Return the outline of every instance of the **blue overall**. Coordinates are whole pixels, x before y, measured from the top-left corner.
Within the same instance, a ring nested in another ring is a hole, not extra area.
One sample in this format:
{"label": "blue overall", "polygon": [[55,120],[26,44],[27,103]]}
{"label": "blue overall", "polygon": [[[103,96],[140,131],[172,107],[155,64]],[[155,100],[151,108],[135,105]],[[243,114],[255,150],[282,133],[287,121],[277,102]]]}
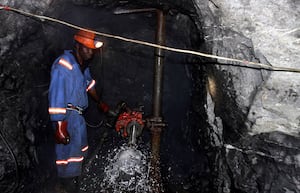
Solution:
{"label": "blue overall", "polygon": [[66,50],[63,55],[62,55],[56,59],[52,66],[51,73],[51,81],[49,91],[49,112],[51,121],[67,121],[68,124],[67,129],[70,136],[70,142],[68,145],[56,144],[56,161],[58,177],[73,177],[81,175],[82,164],[83,160],[87,153],[88,144],[87,143],[87,132],[84,117],[79,113],[71,109],[71,110],[67,108],[68,103],[83,109],[87,108],[88,104],[87,88],[92,87],[91,84],[93,81],[90,74],[89,68],[86,68],[83,74],[79,65],[70,50]]}

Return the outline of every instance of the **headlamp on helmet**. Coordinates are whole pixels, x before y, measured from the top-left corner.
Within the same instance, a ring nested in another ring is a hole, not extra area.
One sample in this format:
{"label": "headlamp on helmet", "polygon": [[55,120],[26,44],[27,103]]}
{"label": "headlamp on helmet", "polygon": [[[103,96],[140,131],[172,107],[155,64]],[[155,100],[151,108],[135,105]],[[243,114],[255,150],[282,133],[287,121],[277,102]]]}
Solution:
{"label": "headlamp on helmet", "polygon": [[96,40],[95,39],[94,44],[95,48],[99,48],[103,46],[103,42]]}
{"label": "headlamp on helmet", "polygon": [[99,41],[100,40],[95,40],[95,33],[88,31],[83,30],[79,30],[74,36],[74,39],[78,42],[87,47],[92,49],[96,49],[101,47],[103,46],[103,42]]}

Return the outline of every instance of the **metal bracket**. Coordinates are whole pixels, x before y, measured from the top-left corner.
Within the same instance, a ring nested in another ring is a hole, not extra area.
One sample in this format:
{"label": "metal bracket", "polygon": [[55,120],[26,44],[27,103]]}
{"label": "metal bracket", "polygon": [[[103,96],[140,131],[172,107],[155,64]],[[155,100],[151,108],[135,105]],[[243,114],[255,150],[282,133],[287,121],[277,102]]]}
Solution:
{"label": "metal bracket", "polygon": [[146,127],[150,129],[152,131],[161,131],[162,129],[163,128],[167,126],[167,123],[163,122],[163,121],[162,117],[150,117],[152,118],[148,118],[144,121],[146,121]]}

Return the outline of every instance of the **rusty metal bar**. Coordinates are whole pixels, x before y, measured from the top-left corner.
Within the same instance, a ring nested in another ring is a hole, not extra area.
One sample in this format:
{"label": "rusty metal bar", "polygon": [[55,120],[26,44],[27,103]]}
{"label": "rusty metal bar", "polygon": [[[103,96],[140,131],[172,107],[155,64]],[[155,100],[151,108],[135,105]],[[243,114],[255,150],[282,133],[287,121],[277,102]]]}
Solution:
{"label": "rusty metal bar", "polygon": [[[160,126],[163,122],[161,115],[162,104],[163,72],[163,64],[164,54],[162,48],[156,48],[155,53],[154,79],[153,92],[153,119],[156,124],[151,128],[151,154],[152,152],[151,164],[150,177],[152,181],[152,192],[156,193],[160,193],[162,191],[162,187],[160,169],[160,147],[161,133],[163,126]],[[160,45],[165,45],[165,16],[162,10],[157,10],[157,26],[156,39],[156,43]]]}
{"label": "rusty metal bar", "polygon": [[[162,107],[162,101],[163,79],[163,67],[164,53],[162,48],[156,48],[155,51],[154,79],[153,86],[153,113],[152,117],[147,121],[148,127],[151,131],[151,149],[150,172],[150,177],[152,188],[152,193],[158,193],[162,192],[162,186],[160,170],[160,149],[161,133],[162,129],[166,126],[162,119],[161,111]],[[157,13],[157,19],[156,42],[159,45],[165,45],[165,16],[163,11],[158,9],[150,8],[146,8],[144,9],[118,9],[114,11],[114,14],[127,14],[143,12],[147,12],[156,11]]]}
{"label": "rusty metal bar", "polygon": [[[156,117],[160,117],[161,115],[161,106],[162,96],[163,76],[163,61],[164,57],[163,53],[163,49],[159,48],[156,48],[155,53],[155,57],[154,76],[154,80],[153,101],[153,116]],[[157,26],[156,39],[156,43],[160,45],[164,45],[165,43],[165,19],[163,11],[159,10],[157,10]]]}

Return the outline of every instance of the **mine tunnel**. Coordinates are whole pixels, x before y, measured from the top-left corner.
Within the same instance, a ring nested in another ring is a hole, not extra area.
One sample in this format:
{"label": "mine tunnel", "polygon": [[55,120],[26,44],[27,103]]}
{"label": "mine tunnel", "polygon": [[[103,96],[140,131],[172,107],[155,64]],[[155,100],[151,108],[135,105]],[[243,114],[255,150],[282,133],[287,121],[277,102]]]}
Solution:
{"label": "mine tunnel", "polygon": [[[159,174],[155,177],[160,185],[158,189],[149,183],[149,187],[123,189],[113,184],[104,184],[107,166],[116,152],[129,141],[115,131],[113,119],[97,109],[95,102],[89,97],[89,106],[84,112],[88,135],[89,151],[82,168],[78,192],[139,192],[200,193],[299,192],[299,134],[291,135],[278,131],[255,134],[249,134],[252,126],[251,117],[256,115],[252,107],[259,89],[271,75],[271,70],[241,64],[236,61],[224,61],[210,56],[219,56],[269,64],[265,56],[254,51],[252,41],[241,33],[218,24],[220,15],[208,9],[220,8],[212,1],[101,1],[69,0],[67,1],[22,1],[11,1],[6,5],[6,1],[0,1],[3,5],[12,7],[38,15],[48,16],[84,28],[112,36],[100,35],[96,37],[105,44],[96,53],[90,64],[91,73],[96,82],[96,90],[101,94],[101,98],[113,109],[121,102],[125,102],[127,106],[142,113],[144,118],[155,117],[159,119],[158,134],[146,126],[137,140],[137,149],[142,152],[145,159],[145,176],[149,178],[149,169],[153,151],[158,150],[158,162],[155,166]],[[1,91],[0,186],[1,192],[52,193],[56,182],[55,153],[54,133],[48,111],[48,96],[52,63],[65,50],[74,49],[74,35],[78,29],[71,26],[11,10],[7,6],[0,9],[0,19],[3,23],[1,31],[1,73],[0,77]],[[207,54],[203,56],[164,49],[138,43],[134,41],[125,41],[118,37],[161,45],[182,50],[189,50]],[[162,71],[158,80],[157,60]],[[159,95],[158,104],[155,104],[155,94]]]}

